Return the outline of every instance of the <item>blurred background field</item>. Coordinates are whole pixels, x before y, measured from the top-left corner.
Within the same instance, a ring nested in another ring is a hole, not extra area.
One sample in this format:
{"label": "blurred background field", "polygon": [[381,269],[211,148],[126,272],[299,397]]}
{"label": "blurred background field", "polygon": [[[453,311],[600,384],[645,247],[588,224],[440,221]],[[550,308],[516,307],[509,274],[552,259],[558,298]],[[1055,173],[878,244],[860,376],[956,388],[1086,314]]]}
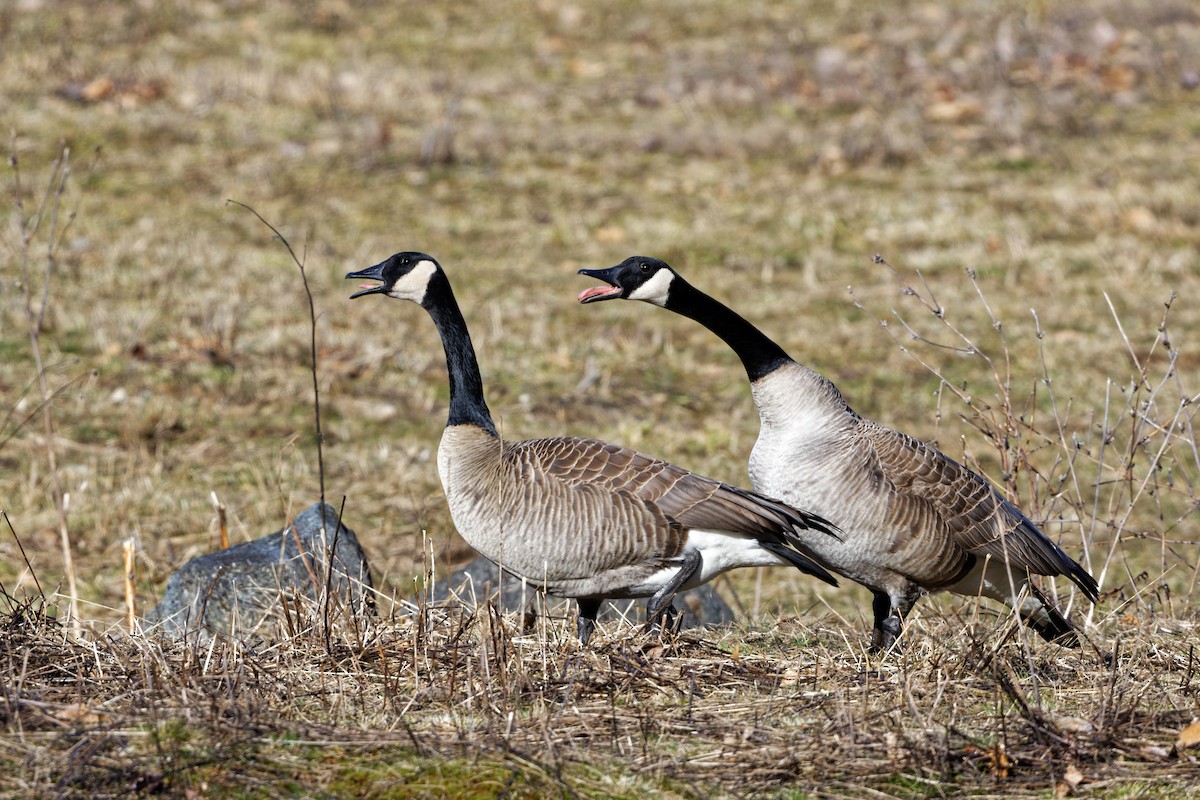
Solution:
{"label": "blurred background field", "polygon": [[[81,616],[102,640],[124,619],[122,540],[135,540],[138,603],[152,604],[172,569],[217,545],[213,493],[228,507],[235,541],[263,535],[318,498],[306,297],[288,253],[239,202],[253,206],[303,254],[316,305],[327,493],[359,535],[386,595],[410,596],[428,539],[440,571],[471,557],[449,523],[433,460],[448,398],[441,350],[432,326],[419,309],[375,298],[350,303],[342,276],[405,248],[429,251],[449,272],[476,342],[493,411],[506,437],[577,434],[617,441],[740,485],[758,424],[740,366],[723,344],[691,322],[634,303],[577,307],[578,268],[609,266],[636,252],[664,258],[835,381],[859,412],[927,440],[982,469],[1100,577],[1106,598],[1094,613],[1062,595],[1105,653],[1117,639],[1170,655],[1180,695],[1157,695],[1175,727],[1197,713],[1191,652],[1195,641],[1199,457],[1192,428],[1200,357],[1200,10],[1188,2],[626,3],[135,2],[16,0],[0,5],[0,123],[11,165],[4,171],[0,261],[0,502],[14,528],[0,536],[0,583],[16,598],[37,592],[18,541],[46,592],[66,591],[58,507],[64,492]],[[797,638],[855,659],[869,627],[869,594],[852,586],[835,591],[775,570],[720,585],[750,611],[748,626],[801,625]],[[942,647],[974,604],[947,600],[921,604],[913,647]],[[46,297],[40,345],[55,430],[47,441],[25,293],[35,310]],[[632,791],[687,794],[653,758]],[[1101,796],[1149,796],[1181,783],[1171,780],[1091,788]],[[876,792],[924,797],[933,789],[889,783],[905,764],[877,769]],[[592,773],[582,784],[533,783],[531,791],[596,791]],[[734,779],[713,773],[707,791],[736,793]],[[1080,788],[1051,776],[1028,791]],[[6,749],[14,765],[31,752],[24,743]],[[786,641],[768,656],[793,658]]]}

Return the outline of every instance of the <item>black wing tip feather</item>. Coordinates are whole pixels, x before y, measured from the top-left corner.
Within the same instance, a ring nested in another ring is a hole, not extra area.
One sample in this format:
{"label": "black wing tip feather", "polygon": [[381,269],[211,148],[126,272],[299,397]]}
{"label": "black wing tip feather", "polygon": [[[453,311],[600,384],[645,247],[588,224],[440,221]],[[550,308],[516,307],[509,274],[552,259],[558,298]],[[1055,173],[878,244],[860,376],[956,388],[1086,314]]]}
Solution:
{"label": "black wing tip feather", "polygon": [[840,541],[843,539],[840,528],[828,520],[814,513],[801,510],[782,501],[768,497],[729,484],[721,483],[722,488],[754,501],[758,505],[769,508],[783,517],[789,527],[795,531],[812,530],[832,536]]}
{"label": "black wing tip feather", "polygon": [[1078,563],[1072,562],[1072,568],[1068,574],[1068,576],[1093,604],[1099,603],[1099,586],[1097,580]]}
{"label": "black wing tip feather", "polygon": [[781,517],[781,522],[789,529],[781,530],[782,541],[759,540],[760,546],[787,561],[804,573],[813,576],[834,587],[840,586],[837,579],[814,559],[797,548],[803,546],[787,535],[802,530],[816,530],[841,540],[836,526],[818,515],[800,510],[783,502],[726,484],[721,484],[727,489],[754,502],[761,507],[772,510]]}
{"label": "black wing tip feather", "polygon": [[1005,500],[1005,504],[1017,513],[1023,525],[1029,529],[1036,538],[1041,540],[1051,547],[1062,574],[1071,580],[1084,594],[1093,605],[1099,602],[1099,588],[1097,580],[1077,562],[1073,559],[1057,544],[1044,533],[1039,526],[1035,523],[1017,507]]}
{"label": "black wing tip feather", "polygon": [[817,531],[833,537],[840,541],[844,540],[841,529],[836,525],[828,520],[818,515],[808,512],[799,512],[802,521],[805,529],[809,529]]}
{"label": "black wing tip feather", "polygon": [[794,531],[813,530],[833,537],[842,541],[841,531],[836,525],[817,514],[800,510],[779,501],[771,501],[777,505],[779,510],[784,516]]}
{"label": "black wing tip feather", "polygon": [[761,541],[760,545],[770,552],[786,560],[801,571],[835,587],[839,586],[837,579],[824,568],[808,557],[783,543],[766,541]]}

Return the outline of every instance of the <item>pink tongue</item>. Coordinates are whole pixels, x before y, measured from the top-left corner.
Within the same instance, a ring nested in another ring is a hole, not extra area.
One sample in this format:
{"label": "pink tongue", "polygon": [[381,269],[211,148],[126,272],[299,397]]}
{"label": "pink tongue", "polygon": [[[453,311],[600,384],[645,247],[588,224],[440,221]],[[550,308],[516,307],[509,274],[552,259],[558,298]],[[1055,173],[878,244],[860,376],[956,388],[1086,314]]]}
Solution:
{"label": "pink tongue", "polygon": [[376,288],[377,284],[360,284],[358,288],[363,289],[365,289]]}
{"label": "pink tongue", "polygon": [[620,292],[620,287],[600,286],[587,289],[580,293],[577,299],[580,303],[592,297],[606,295]]}

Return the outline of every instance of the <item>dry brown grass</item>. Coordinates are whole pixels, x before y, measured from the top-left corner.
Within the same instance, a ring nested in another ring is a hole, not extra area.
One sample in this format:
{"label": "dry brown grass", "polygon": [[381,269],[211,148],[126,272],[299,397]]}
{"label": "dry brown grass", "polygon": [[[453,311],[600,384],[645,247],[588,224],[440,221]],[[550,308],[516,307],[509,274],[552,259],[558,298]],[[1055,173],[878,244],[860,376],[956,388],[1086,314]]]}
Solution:
{"label": "dry brown grass", "polygon": [[663,797],[795,795],[836,797],[1019,796],[1179,797],[1195,790],[1195,757],[1174,747],[1195,706],[1196,664],[1178,654],[1179,630],[1136,622],[1106,626],[1115,639],[1107,666],[1094,652],[1073,653],[1042,644],[1024,648],[1010,624],[983,624],[954,616],[923,618],[922,633],[904,654],[868,659],[841,628],[790,618],[718,632],[690,633],[665,643],[617,631],[589,649],[577,648],[563,619],[525,635],[494,613],[475,617],[433,608],[386,622],[364,638],[344,638],[328,653],[318,630],[300,631],[272,647],[253,652],[230,643],[178,644],[115,633],[80,644],[28,603],[5,616],[5,736],[0,755],[13,770],[6,783],[13,794],[101,797],[164,793],[189,796],[466,797],[522,796]]}
{"label": "dry brown grass", "polygon": [[[1193,426],[1200,347],[1200,103],[1200,15],[1187,3],[730,3],[613,4],[296,2],[93,3],[0,3],[0,118],[23,181],[6,172],[0,262],[0,499],[13,530],[0,529],[3,703],[0,790],[16,796],[90,794],[476,796],[1000,796],[1173,797],[1198,791],[1194,751],[1171,752],[1178,730],[1200,712],[1194,674],[1199,460]],[[722,344],[693,324],[622,303],[577,309],[573,271],[641,252],[666,258],[838,383],[859,411],[921,437],[982,468],[1100,576],[1106,597],[1094,613],[1063,597],[1099,649],[1069,654],[1027,641],[994,607],[944,599],[921,603],[907,652],[872,661],[864,655],[866,593],[854,587],[829,592],[785,575],[742,576],[722,587],[755,611],[742,626],[658,645],[611,627],[597,650],[578,652],[559,626],[532,634],[430,610],[412,619],[392,610],[364,640],[342,630],[336,658],[301,630],[263,653],[218,643],[210,651],[124,635],[123,541],[135,540],[138,602],[150,603],[173,568],[218,542],[211,495],[226,503],[234,541],[261,535],[318,497],[305,295],[287,254],[232,198],[255,207],[303,252],[316,307],[327,493],[358,532],[388,595],[406,599],[424,576],[425,531],[442,568],[461,558],[430,460],[444,416],[446,377],[434,333],[419,311],[394,304],[349,305],[339,276],[404,248],[426,249],[444,261],[472,326],[494,413],[509,436],[580,432],[632,445],[738,484],[758,425],[738,366]],[[58,239],[35,211],[46,196],[78,214]],[[35,357],[22,297],[48,299]],[[67,145],[73,170],[59,195],[50,165]],[[63,530],[74,560],[75,593],[63,565]]]}

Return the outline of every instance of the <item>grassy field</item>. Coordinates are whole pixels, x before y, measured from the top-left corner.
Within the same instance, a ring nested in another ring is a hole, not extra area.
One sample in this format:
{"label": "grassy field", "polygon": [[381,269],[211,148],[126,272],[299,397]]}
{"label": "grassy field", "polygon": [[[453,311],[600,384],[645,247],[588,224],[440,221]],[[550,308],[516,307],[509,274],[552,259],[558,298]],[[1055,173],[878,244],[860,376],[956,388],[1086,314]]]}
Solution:
{"label": "grassy field", "polygon": [[[0,5],[0,122],[9,159],[0,206],[0,587],[0,792],[6,796],[367,797],[1030,797],[1169,798],[1200,795],[1197,653],[1200,461],[1194,428],[1200,360],[1200,12],[1188,2],[604,3],[161,2],[20,0]],[[450,523],[432,462],[448,396],[437,334],[420,309],[374,298],[352,302],[341,276],[403,249],[427,250],[446,266],[472,330],[496,421],[509,438],[575,433],[621,442],[741,486],[758,423],[737,359],[699,325],[634,303],[577,307],[578,267],[607,267],[634,253],[663,257],[838,383],[857,411],[927,440],[984,471],[1101,580],[1102,601],[1094,610],[1062,584],[1058,596],[1090,640],[1078,653],[1029,640],[998,607],[939,597],[919,604],[904,652],[868,656],[869,594],[771,572],[738,574],[717,587],[745,610],[737,626],[660,641],[611,625],[580,651],[562,619],[523,632],[516,620],[407,605],[431,558],[441,572],[471,557]],[[228,508],[235,541],[266,534],[319,497],[307,296],[289,252],[251,212],[248,204],[281,231],[303,259],[315,302],[326,490],[371,556],[384,615],[371,631],[298,629],[273,647],[191,646],[125,633],[123,542],[134,544],[138,606],[145,609],[180,563],[218,547],[214,495]]]}

